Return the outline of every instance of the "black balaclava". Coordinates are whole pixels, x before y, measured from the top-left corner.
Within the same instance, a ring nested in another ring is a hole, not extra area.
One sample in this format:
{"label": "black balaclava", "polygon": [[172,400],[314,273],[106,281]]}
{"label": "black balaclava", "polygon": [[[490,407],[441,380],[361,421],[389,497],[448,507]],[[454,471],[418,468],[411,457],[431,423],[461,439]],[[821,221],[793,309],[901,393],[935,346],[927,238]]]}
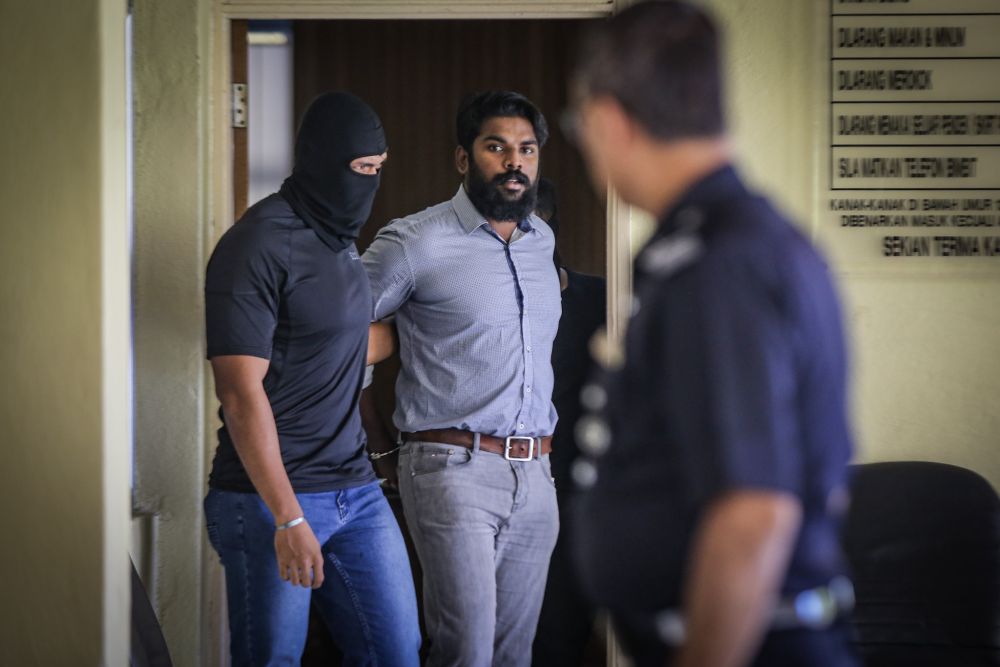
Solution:
{"label": "black balaclava", "polygon": [[284,182],[279,191],[299,217],[312,228],[324,243],[336,252],[353,243],[370,214],[375,195],[380,182],[380,176],[359,174],[350,168],[350,162],[359,157],[380,155],[387,150],[383,127],[376,113],[364,101],[346,92],[330,92],[317,97],[305,112],[296,137],[295,150],[295,163],[292,174]]}

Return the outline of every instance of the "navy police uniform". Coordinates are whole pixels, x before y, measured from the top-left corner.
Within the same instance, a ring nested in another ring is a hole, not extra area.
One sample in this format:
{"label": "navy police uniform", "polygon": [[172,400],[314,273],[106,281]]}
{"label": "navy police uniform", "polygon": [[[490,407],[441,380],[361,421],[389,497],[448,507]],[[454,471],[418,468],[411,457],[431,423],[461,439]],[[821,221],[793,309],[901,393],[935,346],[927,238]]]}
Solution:
{"label": "navy police uniform", "polygon": [[594,599],[612,612],[624,644],[638,664],[663,664],[675,644],[682,642],[681,591],[693,533],[708,503],[729,489],[759,489],[794,494],[803,506],[802,524],[782,588],[783,603],[754,665],[854,666],[832,596],[844,607],[850,604],[838,534],[839,519],[846,506],[846,473],[852,446],[846,418],[846,365],[840,310],[827,268],[810,243],[762,198],[749,192],[728,165],[696,183],[660,222],[658,229],[636,259],[633,308],[621,361],[605,370],[604,391],[591,387],[583,396],[598,413],[581,427],[582,445],[592,457],[577,464],[576,477],[590,487],[579,498],[577,551],[581,576]]}

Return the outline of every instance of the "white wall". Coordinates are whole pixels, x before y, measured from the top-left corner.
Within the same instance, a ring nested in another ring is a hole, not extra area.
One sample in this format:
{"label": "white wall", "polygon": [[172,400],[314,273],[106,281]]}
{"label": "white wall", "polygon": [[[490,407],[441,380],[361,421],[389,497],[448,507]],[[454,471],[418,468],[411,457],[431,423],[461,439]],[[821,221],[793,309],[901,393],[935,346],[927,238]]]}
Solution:
{"label": "white wall", "polygon": [[248,143],[249,189],[247,202],[251,204],[276,191],[292,170],[294,135],[296,121],[293,116],[293,49],[290,29],[282,32],[290,39],[287,43],[278,45],[250,45],[248,59],[249,130]]}

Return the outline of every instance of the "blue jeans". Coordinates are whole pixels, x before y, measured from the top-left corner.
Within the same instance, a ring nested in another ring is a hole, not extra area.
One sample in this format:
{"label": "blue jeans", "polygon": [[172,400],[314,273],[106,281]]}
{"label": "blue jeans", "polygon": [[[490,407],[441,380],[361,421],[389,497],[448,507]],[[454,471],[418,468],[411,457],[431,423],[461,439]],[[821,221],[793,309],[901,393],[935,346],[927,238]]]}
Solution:
{"label": "blue jeans", "polygon": [[420,559],[423,572],[424,611],[429,643],[428,667],[528,667],[547,576],[549,559],[557,537],[559,523],[555,491],[547,456],[525,462],[509,461],[497,454],[446,444],[411,442],[402,447],[398,467],[400,492],[407,524]]}
{"label": "blue jeans", "polygon": [[419,665],[420,636],[412,573],[399,526],[377,483],[330,492],[296,494],[305,516],[323,549],[325,581],[317,590],[292,585],[279,577],[274,547],[274,519],[258,494],[210,490],[204,502],[209,538],[225,568],[233,666],[298,665],[305,645],[311,598],[315,600],[333,638],[345,656],[344,665],[402,667]]}

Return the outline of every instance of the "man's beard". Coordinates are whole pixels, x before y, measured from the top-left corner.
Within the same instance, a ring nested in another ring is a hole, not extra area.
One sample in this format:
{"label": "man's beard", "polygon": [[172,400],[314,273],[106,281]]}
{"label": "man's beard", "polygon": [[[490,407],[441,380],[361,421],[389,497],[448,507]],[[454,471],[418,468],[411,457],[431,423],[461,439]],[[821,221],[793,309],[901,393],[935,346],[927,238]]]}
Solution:
{"label": "man's beard", "polygon": [[[510,171],[499,174],[490,180],[486,180],[485,176],[472,159],[469,160],[469,173],[468,192],[469,198],[478,211],[488,220],[521,222],[535,209],[538,181],[533,182],[520,171]],[[518,198],[511,199],[503,190],[503,184],[509,179],[514,179],[525,187]]]}

